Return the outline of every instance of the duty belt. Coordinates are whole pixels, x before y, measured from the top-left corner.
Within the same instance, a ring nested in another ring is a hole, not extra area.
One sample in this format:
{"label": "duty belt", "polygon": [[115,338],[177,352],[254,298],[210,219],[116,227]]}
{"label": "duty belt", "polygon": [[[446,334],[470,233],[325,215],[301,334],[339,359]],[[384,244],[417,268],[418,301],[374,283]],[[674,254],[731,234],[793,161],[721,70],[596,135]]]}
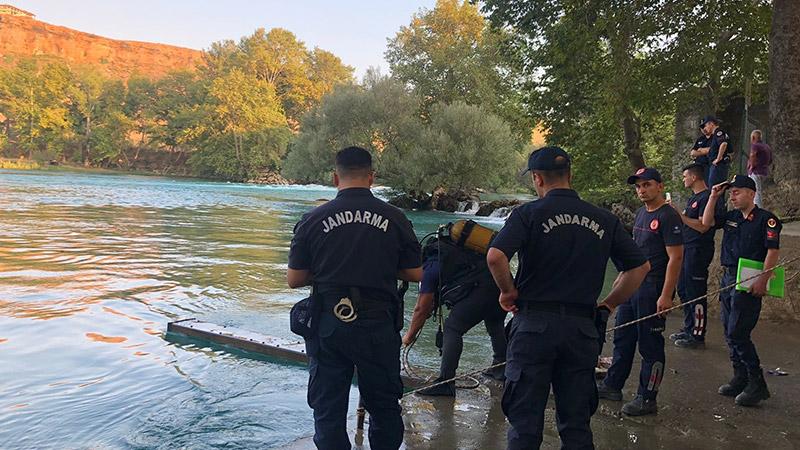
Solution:
{"label": "duty belt", "polygon": [[392,306],[389,302],[363,298],[358,288],[349,288],[349,294],[346,296],[331,296],[327,295],[323,297],[322,308],[323,312],[332,314],[341,321],[347,323],[352,322],[358,319],[375,319],[390,318]]}
{"label": "duty belt", "polygon": [[541,302],[531,301],[523,304],[520,308],[522,313],[537,311],[555,313],[563,315],[593,319],[595,312],[595,307],[590,305],[584,305],[572,303],[550,302]]}

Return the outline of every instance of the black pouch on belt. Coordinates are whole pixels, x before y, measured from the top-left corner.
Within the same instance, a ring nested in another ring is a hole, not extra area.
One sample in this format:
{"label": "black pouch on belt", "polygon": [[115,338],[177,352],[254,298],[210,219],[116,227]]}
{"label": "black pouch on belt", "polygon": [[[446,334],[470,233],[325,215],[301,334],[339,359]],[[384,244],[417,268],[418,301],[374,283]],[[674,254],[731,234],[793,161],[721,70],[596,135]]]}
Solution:
{"label": "black pouch on belt", "polygon": [[607,324],[609,319],[610,314],[610,310],[605,306],[600,306],[596,308],[594,321],[598,332],[599,350],[598,354],[602,354],[603,347],[606,341],[607,328]]}
{"label": "black pouch on belt", "polygon": [[290,330],[294,333],[306,339],[311,337],[316,329],[316,322],[318,321],[320,309],[320,302],[315,292],[315,289],[312,285],[311,295],[299,301],[291,308],[290,315]]}

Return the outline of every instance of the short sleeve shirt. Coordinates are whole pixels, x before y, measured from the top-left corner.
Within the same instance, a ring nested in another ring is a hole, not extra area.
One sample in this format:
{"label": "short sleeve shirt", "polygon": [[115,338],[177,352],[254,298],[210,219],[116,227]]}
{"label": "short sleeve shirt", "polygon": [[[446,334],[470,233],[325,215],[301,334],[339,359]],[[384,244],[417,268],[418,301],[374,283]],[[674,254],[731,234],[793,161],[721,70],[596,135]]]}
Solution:
{"label": "short sleeve shirt", "polygon": [[[683,238],[685,247],[690,248],[701,247],[713,249],[715,244],[714,239],[716,229],[714,226],[706,232],[702,233],[684,224],[683,227]],[[708,204],[710,194],[710,190],[706,189],[689,197],[683,214],[692,219],[701,219]],[[725,213],[721,202],[717,202],[714,206],[715,210],[715,217],[717,222],[722,221]]]}
{"label": "short sleeve shirt", "polygon": [[289,254],[289,268],[311,271],[315,283],[323,293],[329,290],[346,292],[349,287],[363,288],[371,295],[392,298],[396,296],[397,274],[400,269],[416,268],[421,266],[421,249],[410,222],[401,210],[373,196],[368,188],[348,188],[340,191],[336,198],[310,211],[296,224]]}
{"label": "short sleeve shirt", "polygon": [[637,212],[634,224],[633,233],[634,240],[650,262],[651,268],[649,274],[663,278],[666,274],[666,270],[669,259],[666,249],[667,246],[683,245],[683,224],[679,214],[670,206],[665,204],[651,213],[643,206]]}
{"label": "short sleeve shirt", "polygon": [[[701,148],[705,148],[710,147],[711,138],[704,135],[701,135],[695,142],[694,147],[693,145],[692,150],[697,150]],[[709,160],[708,155],[701,155],[695,158],[695,162],[704,165],[709,165]]]}
{"label": "short sleeve shirt", "polygon": [[[710,144],[710,148],[708,156],[710,161],[714,161],[718,157],[720,146],[724,143],[729,143],[729,135],[724,131],[718,128],[712,135]],[[731,148],[727,148],[723,160],[728,161],[730,160]]]}
{"label": "short sleeve shirt", "polygon": [[514,210],[490,246],[501,251],[510,259],[517,253],[519,260],[519,267],[515,277],[515,285],[519,293],[518,305],[523,305],[527,302],[557,302],[594,306],[602,289],[606,267],[610,258],[621,272],[643,265],[646,259],[625,230],[619,219],[611,213],[581,200],[575,191],[568,189],[557,189],[549,192],[544,198],[524,204]]}
{"label": "short sleeve shirt", "polygon": [[438,258],[430,258],[423,263],[423,277],[419,286],[419,294],[427,294],[434,293],[437,291],[439,284],[439,277],[440,271]]}
{"label": "short sleeve shirt", "polygon": [[761,262],[765,260],[768,249],[780,249],[780,236],[782,225],[779,219],[769,211],[756,207],[746,218],[739,210],[728,211],[724,218],[723,227],[724,231],[720,258],[722,266],[737,267],[739,258],[744,258]]}

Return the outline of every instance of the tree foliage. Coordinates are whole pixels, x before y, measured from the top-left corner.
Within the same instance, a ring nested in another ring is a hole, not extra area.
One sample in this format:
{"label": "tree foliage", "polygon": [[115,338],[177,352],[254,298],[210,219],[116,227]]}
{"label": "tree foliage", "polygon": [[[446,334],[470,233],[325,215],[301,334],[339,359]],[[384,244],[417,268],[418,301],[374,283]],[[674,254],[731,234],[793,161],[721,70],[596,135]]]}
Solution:
{"label": "tree foliage", "polygon": [[343,87],[324,97],[321,105],[310,112],[304,119],[303,130],[293,145],[284,167],[284,173],[287,177],[308,182],[329,183],[335,151],[349,145],[358,145],[370,150],[375,159],[380,183],[420,197],[440,186],[450,190],[469,190],[507,186],[515,182],[513,174],[521,161],[518,142],[510,128],[501,118],[477,106],[458,101],[451,104],[438,103],[431,106],[429,114],[424,117],[419,114],[420,98],[395,79],[373,75],[368,75],[363,86]]}
{"label": "tree foliage", "polygon": [[70,86],[70,72],[66,65],[60,62],[41,61],[34,59],[26,59],[13,67],[0,70],[0,113],[6,117],[10,138],[6,144],[14,146],[27,153],[29,158],[37,151],[54,149],[58,152],[72,134],[72,126],[68,112],[68,103],[64,94]]}
{"label": "tree foliage", "polygon": [[534,75],[529,84],[531,114],[546,128],[550,142],[564,146],[576,153],[577,179],[592,178],[591,186],[599,193],[608,192],[607,186],[620,185],[620,172],[664,160],[663,155],[647,155],[654,149],[669,153],[673,136],[663,126],[682,107],[689,105],[714,113],[724,106],[725,99],[733,93],[743,93],[750,84],[756,85],[764,80],[769,7],[767,1],[736,0],[729,2],[697,0],[643,0],[603,2],[576,0],[486,0],[482,6],[494,25],[511,30],[523,37],[526,72]]}
{"label": "tree foliage", "polygon": [[335,86],[352,82],[352,68],[343,64],[340,59],[331,53],[318,48],[309,51],[304,44],[292,33],[284,29],[276,28],[269,31],[258,29],[251,35],[243,37],[237,44],[230,40],[214,43],[206,54],[207,67],[206,72],[212,77],[220,76],[232,70],[239,70],[269,84],[274,90],[288,119],[296,125],[301,115],[320,101],[321,97]]}
{"label": "tree foliage", "polygon": [[395,78],[410,85],[423,100],[423,109],[426,113],[435,104],[462,101],[468,104],[479,105],[505,119],[523,139],[529,139],[533,124],[523,107],[521,93],[519,89],[522,79],[522,62],[511,34],[491,27],[475,6],[465,1],[453,0],[438,0],[434,8],[414,15],[409,25],[403,26],[389,42],[385,56]]}

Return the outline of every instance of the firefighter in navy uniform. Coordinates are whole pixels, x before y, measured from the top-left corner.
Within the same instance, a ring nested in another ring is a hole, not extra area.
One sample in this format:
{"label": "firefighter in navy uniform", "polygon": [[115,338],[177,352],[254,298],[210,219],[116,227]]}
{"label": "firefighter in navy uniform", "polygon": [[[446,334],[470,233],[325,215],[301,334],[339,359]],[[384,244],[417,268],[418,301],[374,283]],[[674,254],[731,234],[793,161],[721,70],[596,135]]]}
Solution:
{"label": "firefighter in navy uniform", "polygon": [[[676,346],[684,348],[704,348],[707,328],[707,300],[706,296],[708,285],[708,268],[713,258],[715,247],[715,228],[703,225],[701,220],[708,203],[710,192],[704,179],[704,167],[700,164],[694,163],[682,168],[684,187],[691,189],[692,194],[688,199],[684,211],[679,211],[676,205],[669,202],[678,212],[683,222],[684,254],[678,285],[678,294],[683,303],[702,297],[699,301],[684,305],[684,324],[680,331],[669,336]],[[716,207],[718,218],[723,212],[721,203],[711,204],[712,209]]]}
{"label": "firefighter in navy uniform", "polygon": [[[443,305],[451,309],[444,323],[441,353],[442,358],[438,382],[455,377],[463,347],[463,335],[482,321],[490,337],[493,353],[492,366],[505,361],[506,345],[504,322],[507,314],[498,304],[499,291],[486,264],[486,247],[470,249],[451,235],[433,238],[423,247],[423,278],[420,284],[419,295],[409,327],[403,339],[405,345],[411,344],[432,312]],[[455,396],[455,381],[422,390],[419,394],[437,396]],[[467,236],[465,228],[479,228],[490,238],[492,231],[471,221],[459,221],[462,235]],[[498,367],[484,372],[487,377],[502,381],[504,368]],[[487,246],[490,239],[484,239]]]}
{"label": "firefighter in navy uniform", "polygon": [[[774,214],[755,205],[754,201],[756,186],[752,179],[743,175],[735,175],[732,181],[713,186],[709,202],[716,201],[723,196],[726,189],[730,190],[730,202],[734,208],[725,215],[722,223],[718,223],[711,211],[706,209],[702,219],[704,225],[722,227],[724,231],[720,259],[724,271],[721,283],[722,288],[735,283],[739,257],[762,262],[765,269],[772,269],[778,264],[781,223]],[[735,404],[742,406],[753,406],[770,397],[756,349],[751,338],[751,333],[758,321],[762,304],[762,297],[767,293],[767,285],[772,273],[766,272],[755,280],[748,291],[740,291],[730,287],[720,293],[721,317],[734,371],[733,380],[719,388],[720,395],[735,397]]]}
{"label": "firefighter in navy uniform", "polygon": [[401,446],[404,430],[399,403],[402,392],[399,356],[401,341],[397,325],[400,301],[397,296],[397,279],[415,282],[422,278],[420,246],[409,221],[400,210],[374,197],[370,190],[374,177],[370,153],[360,147],[349,147],[338,152],[335,161],[334,183],[339,191],[336,198],[308,212],[296,225],[289,253],[288,285],[292,288],[311,285],[321,308],[313,335],[306,340],[310,374],[308,392],[308,403],[314,411],[315,429],[314,442],[318,448],[328,450],[351,449],[346,424],[350,386],[356,368],[358,373],[358,386],[365,406],[370,415],[369,440],[372,449],[397,449]]}
{"label": "firefighter in navy uniform", "polygon": [[[641,168],[627,180],[628,184],[635,184],[637,196],[645,204],[637,211],[633,231],[634,240],[648,258],[651,268],[644,281],[629,301],[619,307],[616,317],[616,326],[660,312],[671,307],[682,264],[683,254],[682,221],[676,211],[664,202],[662,177],[654,168]],[[664,374],[665,354],[663,333],[666,318],[657,316],[636,324],[615,330],[613,361],[604,380],[598,386],[600,398],[618,401],[622,400],[621,390],[631,371],[637,343],[642,359],[638,390],[635,398],[621,407],[626,415],[637,416],[657,413],[656,399],[658,390]]]}
{"label": "firefighter in navy uniform", "polygon": [[[541,446],[544,412],[551,386],[555,395],[557,425],[564,449],[594,449],[590,419],[598,405],[594,374],[608,314],[634,292],[648,271],[650,266],[617,217],[582,200],[571,187],[570,158],[565,151],[557,147],[545,147],[530,154],[528,165],[539,199],[516,208],[493,242],[487,256],[489,267],[501,292],[499,301],[504,310],[515,313],[510,329],[504,390],[501,405],[509,421],[508,449],[535,449]],[[622,273],[607,297],[598,305],[609,257]],[[516,254],[519,259],[519,268],[513,280],[510,273],[509,260]]]}

